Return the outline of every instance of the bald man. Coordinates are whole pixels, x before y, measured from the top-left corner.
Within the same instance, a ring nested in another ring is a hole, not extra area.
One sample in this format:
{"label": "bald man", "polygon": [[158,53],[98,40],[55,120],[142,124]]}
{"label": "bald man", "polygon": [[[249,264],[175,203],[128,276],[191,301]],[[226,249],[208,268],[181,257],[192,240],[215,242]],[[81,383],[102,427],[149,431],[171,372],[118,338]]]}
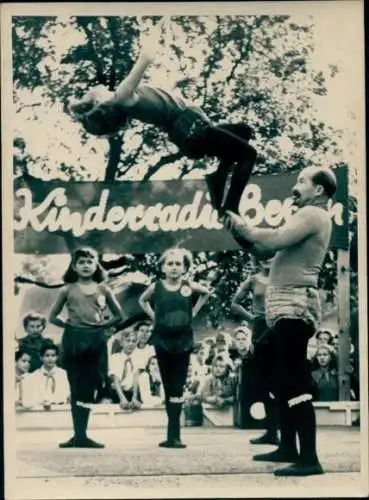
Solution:
{"label": "bald man", "polygon": [[[301,171],[292,192],[297,211],[279,228],[275,229],[250,227],[240,216],[228,211],[226,224],[233,234],[253,245],[255,251],[277,251],[276,255],[272,262],[266,296],[266,317],[268,325],[271,329],[275,348],[275,376],[277,383],[276,393],[279,410],[279,421],[281,432],[281,445],[274,451],[254,456],[254,460],[293,463],[289,467],[277,469],[274,474],[280,476],[301,476],[322,474],[323,470],[316,453],[316,421],[312,398],[311,376],[307,360],[307,346],[309,338],[319,329],[321,312],[318,289],[318,281],[319,273],[330,243],[332,228],[332,221],[327,209],[327,202],[334,195],[337,185],[336,177],[331,170],[317,167],[310,167]],[[299,439],[300,453],[298,453],[296,443],[296,434]]]}

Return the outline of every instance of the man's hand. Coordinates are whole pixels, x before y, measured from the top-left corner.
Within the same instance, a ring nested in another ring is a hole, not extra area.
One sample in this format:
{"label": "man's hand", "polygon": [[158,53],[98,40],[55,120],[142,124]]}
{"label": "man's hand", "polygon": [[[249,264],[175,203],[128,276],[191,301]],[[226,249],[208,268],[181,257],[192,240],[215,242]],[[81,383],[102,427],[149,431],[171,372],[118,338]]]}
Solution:
{"label": "man's hand", "polygon": [[228,210],[226,212],[226,217],[225,222],[226,228],[232,231],[240,232],[241,229],[247,229],[247,226],[244,220],[238,215]]}

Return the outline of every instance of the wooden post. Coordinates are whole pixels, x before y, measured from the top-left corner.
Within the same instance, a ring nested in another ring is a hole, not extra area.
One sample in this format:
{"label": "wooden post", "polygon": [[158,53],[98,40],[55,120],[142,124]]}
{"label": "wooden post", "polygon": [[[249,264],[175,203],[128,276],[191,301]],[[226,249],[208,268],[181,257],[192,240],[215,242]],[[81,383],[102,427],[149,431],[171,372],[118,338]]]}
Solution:
{"label": "wooden post", "polygon": [[339,335],[339,401],[350,401],[350,312],[350,277],[349,270],[350,266],[349,251],[347,250],[338,249],[337,254],[337,275],[338,285],[337,289],[338,293],[338,313]]}

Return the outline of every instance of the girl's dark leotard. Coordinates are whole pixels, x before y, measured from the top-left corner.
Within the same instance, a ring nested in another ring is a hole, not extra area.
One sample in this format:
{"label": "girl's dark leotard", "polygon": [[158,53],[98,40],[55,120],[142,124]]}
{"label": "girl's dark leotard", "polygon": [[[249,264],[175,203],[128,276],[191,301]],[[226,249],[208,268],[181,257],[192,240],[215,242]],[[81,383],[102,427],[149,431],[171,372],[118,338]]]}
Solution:
{"label": "girl's dark leotard", "polygon": [[206,153],[204,139],[206,131],[212,124],[210,120],[204,112],[198,106],[187,106],[185,102],[179,97],[175,97],[163,90],[148,86],[139,86],[136,91],[138,98],[135,104],[126,108],[122,105],[119,106],[122,111],[122,124],[127,117],[140,120],[142,122],[151,124],[159,128],[168,134],[170,139],[179,149],[183,155],[193,159],[203,157]]}
{"label": "girl's dark leotard", "polygon": [[137,119],[143,122],[155,125],[163,129],[168,132],[170,125],[179,115],[183,111],[187,108],[185,102],[181,99],[173,96],[163,90],[148,86],[139,86],[136,91],[138,98],[135,104],[124,109],[127,114],[131,118]]}
{"label": "girl's dark leotard", "polygon": [[153,300],[155,315],[155,324],[152,335],[149,342],[156,347],[159,347],[167,351],[180,352],[190,350],[193,346],[192,313],[192,291],[187,281],[183,281],[179,289],[175,291],[171,291],[166,288],[160,279],[156,282]]}

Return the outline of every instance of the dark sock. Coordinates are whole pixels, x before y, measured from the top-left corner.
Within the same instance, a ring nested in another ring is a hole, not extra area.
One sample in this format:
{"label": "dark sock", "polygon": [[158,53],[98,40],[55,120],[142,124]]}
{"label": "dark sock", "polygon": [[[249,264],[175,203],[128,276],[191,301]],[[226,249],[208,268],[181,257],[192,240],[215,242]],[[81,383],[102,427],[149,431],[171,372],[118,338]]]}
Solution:
{"label": "dark sock", "polygon": [[220,210],[223,199],[226,184],[229,172],[233,163],[222,159],[219,164],[218,169],[214,172],[210,174],[206,175],[206,180],[212,204],[215,209]]}
{"label": "dark sock", "polygon": [[77,405],[76,408],[76,419],[77,423],[76,428],[76,440],[80,441],[85,439],[86,437],[86,433],[87,429],[90,410],[87,408]]}
{"label": "dark sock", "polygon": [[268,435],[272,436],[276,436],[278,427],[277,420],[277,408],[276,401],[268,396],[267,396],[264,402],[266,417],[266,428]]}
{"label": "dark sock", "polygon": [[77,435],[78,419],[77,415],[78,411],[75,402],[71,402],[71,408],[72,420],[73,424],[74,436],[76,436]]}
{"label": "dark sock", "polygon": [[175,403],[171,402],[172,409],[173,427],[173,439],[176,440],[180,441],[180,419],[182,408],[182,403]]}
{"label": "dark sock", "polygon": [[170,442],[174,440],[174,423],[173,410],[172,403],[168,401],[166,401],[166,409],[168,418],[167,433],[167,441]]}
{"label": "dark sock", "polygon": [[278,419],[281,435],[281,440],[280,449],[297,454],[296,435],[296,428],[294,422],[294,420],[287,403],[282,403],[278,405]]}
{"label": "dark sock", "polygon": [[235,166],[227,196],[226,200],[224,204],[223,211],[229,210],[238,213],[239,205],[243,192],[248,182],[253,168],[255,164],[256,158],[256,152],[252,146],[248,146],[250,147],[248,158],[238,162]]}
{"label": "dark sock", "polygon": [[319,462],[316,450],[316,419],[313,405],[311,401],[308,401],[292,406],[290,410],[293,418],[299,439],[300,445],[300,462],[304,464],[315,464]]}

